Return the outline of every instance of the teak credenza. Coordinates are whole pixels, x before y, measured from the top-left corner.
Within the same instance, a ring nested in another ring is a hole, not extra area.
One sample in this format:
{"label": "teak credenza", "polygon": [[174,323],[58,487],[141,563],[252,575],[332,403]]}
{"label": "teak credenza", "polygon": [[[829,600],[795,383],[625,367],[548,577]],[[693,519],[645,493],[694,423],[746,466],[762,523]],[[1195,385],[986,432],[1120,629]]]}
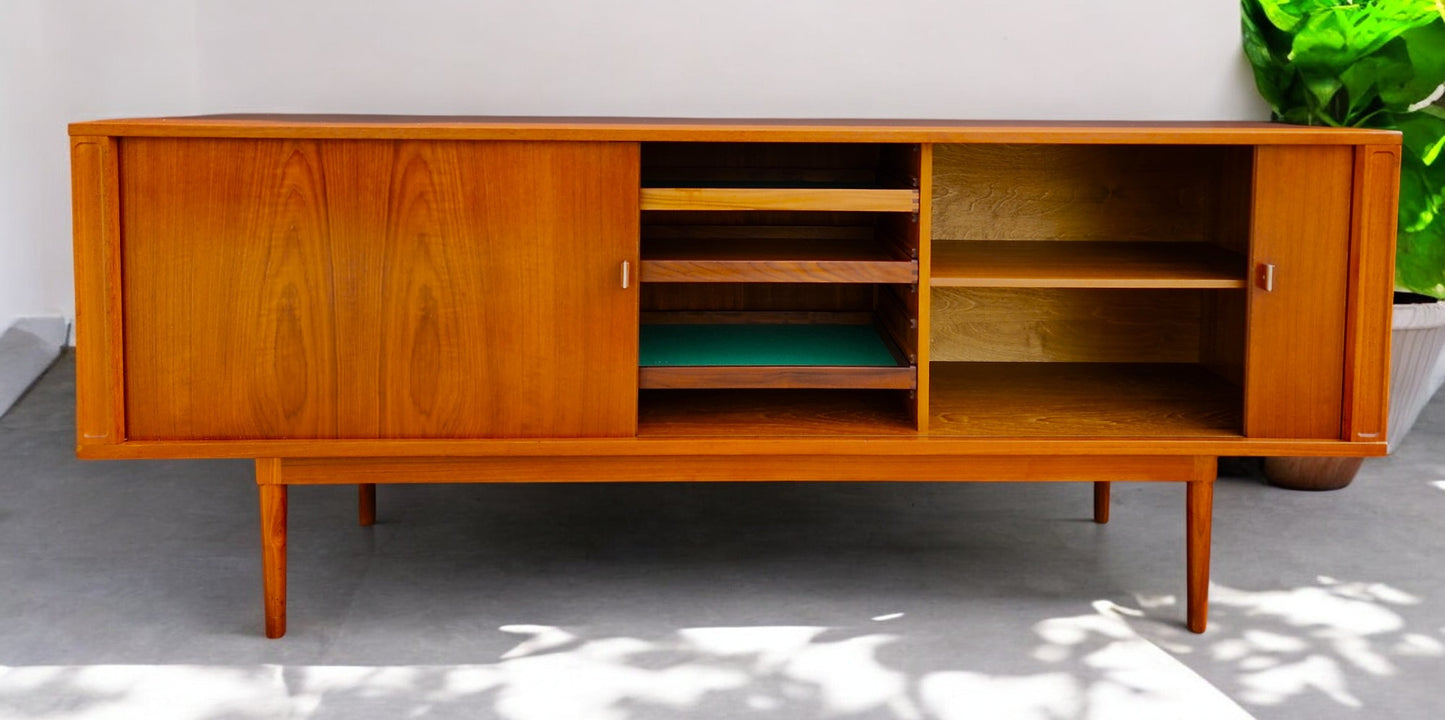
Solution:
{"label": "teak credenza", "polygon": [[77,440],[81,458],[255,457],[261,511],[266,635],[284,634],[287,488],[294,483],[358,484],[363,525],[374,519],[376,482],[459,482],[817,480],[1092,481],[1096,521],[1108,520],[1110,481],[1181,481],[1186,489],[1187,626],[1205,629],[1213,484],[1218,456],[1355,456],[1383,454],[1399,147],[1397,133],[1248,123],[1006,123],[931,121],[789,121],[234,115],[88,122],[70,125],[77,294]]}

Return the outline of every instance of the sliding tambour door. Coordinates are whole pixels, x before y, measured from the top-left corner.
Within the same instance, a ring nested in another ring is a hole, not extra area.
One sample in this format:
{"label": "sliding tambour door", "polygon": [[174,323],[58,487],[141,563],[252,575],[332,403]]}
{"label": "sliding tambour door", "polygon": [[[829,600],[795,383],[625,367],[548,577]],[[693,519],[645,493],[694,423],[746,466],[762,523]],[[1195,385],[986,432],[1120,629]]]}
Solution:
{"label": "sliding tambour door", "polygon": [[126,139],[121,141],[122,253],[127,435],[132,439],[566,437],[631,435],[636,417],[636,291],[620,282],[623,262],[637,263],[638,155],[636,144],[350,140]]}
{"label": "sliding tambour door", "polygon": [[1248,301],[1248,328],[1245,381],[1245,435],[1269,438],[1340,438],[1344,396],[1345,344],[1352,194],[1355,148],[1348,146],[1263,146],[1255,152],[1250,253],[1251,278]]}

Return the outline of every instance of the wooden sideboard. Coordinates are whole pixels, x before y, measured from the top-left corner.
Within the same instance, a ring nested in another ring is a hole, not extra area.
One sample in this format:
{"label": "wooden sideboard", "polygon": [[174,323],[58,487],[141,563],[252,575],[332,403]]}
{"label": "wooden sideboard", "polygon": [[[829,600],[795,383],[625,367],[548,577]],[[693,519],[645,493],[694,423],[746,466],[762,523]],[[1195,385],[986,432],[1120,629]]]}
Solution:
{"label": "wooden sideboard", "polygon": [[1362,456],[1383,454],[1399,143],[1393,132],[1239,123],[1003,123],[936,121],[799,121],[232,115],[86,122],[71,125],[77,308],[77,442],[81,458],[255,457],[261,511],[266,635],[284,634],[287,486],[306,483],[357,484],[363,525],[375,518],[375,483],[807,480],[1092,481],[1095,520],[1107,521],[1110,481],[1184,482],[1188,628],[1205,629],[1213,484],[1218,456]]}

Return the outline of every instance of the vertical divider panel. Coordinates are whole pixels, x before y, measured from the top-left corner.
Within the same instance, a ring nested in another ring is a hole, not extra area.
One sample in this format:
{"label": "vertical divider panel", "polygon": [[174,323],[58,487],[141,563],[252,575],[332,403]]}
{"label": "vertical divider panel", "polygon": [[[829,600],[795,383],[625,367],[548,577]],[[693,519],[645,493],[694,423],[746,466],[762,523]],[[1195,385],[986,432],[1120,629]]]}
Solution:
{"label": "vertical divider panel", "polygon": [[77,445],[82,446],[113,444],[125,441],[123,342],[123,320],[121,306],[119,171],[118,142],[113,137],[76,137],[71,139],[72,201],[76,285]]}
{"label": "vertical divider panel", "polygon": [[1353,215],[1350,257],[1350,284],[1346,346],[1345,396],[1344,439],[1355,441],[1381,441],[1387,438],[1387,401],[1389,394],[1391,319],[1396,225],[1398,214],[1398,185],[1394,180],[1399,176],[1400,150],[1398,146],[1366,145],[1356,149],[1353,195]]}
{"label": "vertical divider panel", "polygon": [[930,414],[930,372],[931,275],[932,162],[933,144],[916,145],[918,155],[919,209],[914,224],[919,249],[917,294],[918,300],[917,356],[918,360],[915,397],[915,414],[917,430],[921,433],[927,433]]}

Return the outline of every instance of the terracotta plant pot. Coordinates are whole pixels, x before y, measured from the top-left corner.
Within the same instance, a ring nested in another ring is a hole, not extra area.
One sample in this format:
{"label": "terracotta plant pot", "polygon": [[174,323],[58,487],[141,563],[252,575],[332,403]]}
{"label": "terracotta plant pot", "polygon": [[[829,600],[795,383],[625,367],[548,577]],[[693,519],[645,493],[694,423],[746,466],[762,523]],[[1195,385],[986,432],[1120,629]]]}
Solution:
{"label": "terracotta plant pot", "polygon": [[1264,474],[1271,484],[1285,489],[1315,491],[1335,490],[1348,486],[1353,480],[1363,462],[1363,458],[1357,457],[1266,457],[1264,461]]}

